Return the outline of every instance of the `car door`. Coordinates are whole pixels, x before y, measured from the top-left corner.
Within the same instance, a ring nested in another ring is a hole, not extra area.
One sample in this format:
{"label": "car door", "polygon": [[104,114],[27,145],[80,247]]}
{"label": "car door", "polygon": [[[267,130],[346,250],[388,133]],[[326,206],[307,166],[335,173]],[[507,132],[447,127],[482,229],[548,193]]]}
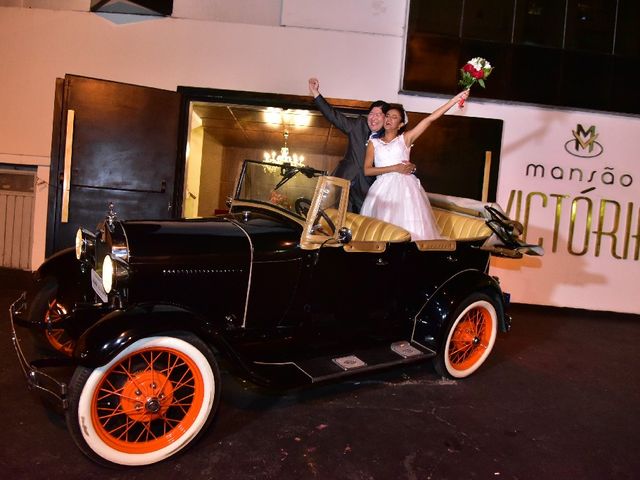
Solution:
{"label": "car door", "polygon": [[342,247],[323,247],[315,252],[317,256],[311,269],[308,296],[309,320],[314,331],[322,334],[325,338],[339,340],[355,337],[363,338],[372,335],[378,337],[392,337],[398,334],[399,320],[398,295],[402,288],[402,273],[406,255],[407,244],[395,244],[389,243],[384,251],[368,252],[347,251]]}

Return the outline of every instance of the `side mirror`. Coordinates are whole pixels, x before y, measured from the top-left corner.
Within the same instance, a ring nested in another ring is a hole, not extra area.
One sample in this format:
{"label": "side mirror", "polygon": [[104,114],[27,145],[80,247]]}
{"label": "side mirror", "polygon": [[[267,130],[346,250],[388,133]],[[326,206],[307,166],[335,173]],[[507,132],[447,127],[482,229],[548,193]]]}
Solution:
{"label": "side mirror", "polygon": [[352,233],[350,229],[346,227],[343,227],[339,229],[338,234],[338,239],[339,243],[344,244],[348,244],[352,239]]}

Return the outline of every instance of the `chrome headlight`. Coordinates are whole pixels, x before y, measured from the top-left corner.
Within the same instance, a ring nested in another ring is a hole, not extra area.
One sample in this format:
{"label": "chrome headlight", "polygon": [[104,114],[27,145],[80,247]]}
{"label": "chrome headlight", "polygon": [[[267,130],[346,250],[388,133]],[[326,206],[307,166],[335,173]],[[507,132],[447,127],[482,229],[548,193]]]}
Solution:
{"label": "chrome headlight", "polygon": [[129,278],[129,271],[126,263],[118,259],[113,259],[110,255],[106,255],[103,260],[102,265],[102,281],[104,289],[108,294],[113,289],[123,286]]}
{"label": "chrome headlight", "polygon": [[75,250],[76,258],[81,261],[86,261],[92,258],[95,250],[96,236],[92,233],[80,227],[77,231],[75,241]]}

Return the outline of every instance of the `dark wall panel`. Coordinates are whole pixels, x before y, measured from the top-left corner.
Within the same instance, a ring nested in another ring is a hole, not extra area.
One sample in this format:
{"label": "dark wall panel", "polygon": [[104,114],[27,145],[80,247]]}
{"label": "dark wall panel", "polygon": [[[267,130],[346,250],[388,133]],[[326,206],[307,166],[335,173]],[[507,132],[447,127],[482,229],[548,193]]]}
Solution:
{"label": "dark wall panel", "polygon": [[[627,113],[640,114],[640,90],[635,87],[637,66],[640,62],[640,3],[636,0],[472,0],[450,2],[444,0],[411,0],[403,85],[405,91],[450,94],[458,89],[459,70],[471,57],[484,57],[495,67],[485,89],[473,87],[472,94],[478,97]],[[626,99],[621,98],[621,88]]]}

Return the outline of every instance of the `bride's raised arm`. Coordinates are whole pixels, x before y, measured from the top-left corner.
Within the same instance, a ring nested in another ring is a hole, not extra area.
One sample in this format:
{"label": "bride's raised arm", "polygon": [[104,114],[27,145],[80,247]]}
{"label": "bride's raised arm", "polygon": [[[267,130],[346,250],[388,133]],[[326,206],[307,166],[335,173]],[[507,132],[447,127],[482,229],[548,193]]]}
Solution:
{"label": "bride's raised arm", "polygon": [[411,130],[405,131],[404,136],[407,147],[408,146],[412,145],[423,132],[435,121],[443,115],[462,99],[467,99],[469,95],[469,90],[464,90],[455,96],[437,109],[428,116],[423,119],[413,128]]}

